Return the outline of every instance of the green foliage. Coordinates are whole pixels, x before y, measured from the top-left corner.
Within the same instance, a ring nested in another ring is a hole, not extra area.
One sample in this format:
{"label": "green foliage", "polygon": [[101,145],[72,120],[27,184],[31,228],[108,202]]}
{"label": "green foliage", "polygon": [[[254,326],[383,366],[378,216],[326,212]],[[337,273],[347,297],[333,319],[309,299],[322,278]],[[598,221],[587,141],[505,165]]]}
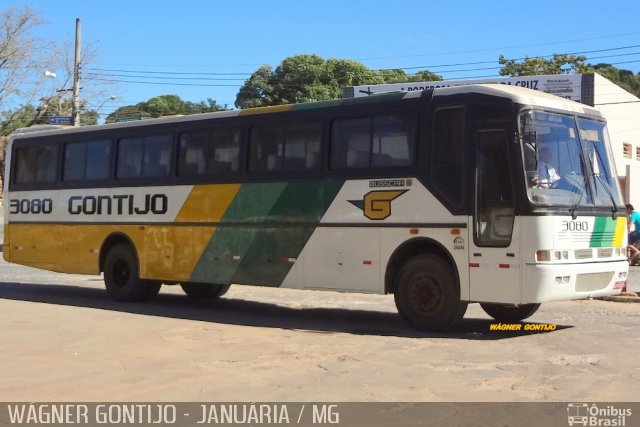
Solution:
{"label": "green foliage", "polygon": [[171,115],[185,115],[201,113],[227,110],[226,106],[219,106],[214,99],[209,98],[205,101],[196,102],[184,101],[177,95],[161,95],[140,103],[119,108],[109,115],[106,120],[107,123],[115,122],[119,118],[132,117],[149,118],[153,118]]}
{"label": "green foliage", "polygon": [[570,72],[575,73],[590,73],[594,71],[590,65],[585,63],[587,57],[574,55],[560,54],[554,54],[552,59],[547,59],[540,57],[528,57],[527,55],[521,63],[517,60],[508,59],[503,55],[499,55],[499,62],[503,67],[500,71],[500,75],[505,76],[520,76],[561,74]]}
{"label": "green foliage", "polygon": [[430,80],[442,80],[441,76],[427,71],[423,71],[411,76],[399,69],[389,70],[371,70],[361,63],[351,60],[343,60],[331,58],[326,60],[316,55],[299,55],[286,58],[274,71],[269,65],[263,65],[256,70],[240,89],[235,102],[237,108],[248,108],[264,106],[337,99],[342,96],[342,88],[349,86]]}
{"label": "green foliage", "polygon": [[[43,98],[40,105],[37,107],[31,104],[27,104],[15,110],[4,111],[0,113],[0,135],[7,136],[17,129],[29,126],[48,123],[48,118],[52,116],[71,116],[72,106],[72,101],[68,99],[60,102],[56,96],[49,98]],[[98,116],[98,112],[91,110],[85,110],[83,105],[81,105],[80,112],[80,117],[81,125],[90,125],[97,124]]]}

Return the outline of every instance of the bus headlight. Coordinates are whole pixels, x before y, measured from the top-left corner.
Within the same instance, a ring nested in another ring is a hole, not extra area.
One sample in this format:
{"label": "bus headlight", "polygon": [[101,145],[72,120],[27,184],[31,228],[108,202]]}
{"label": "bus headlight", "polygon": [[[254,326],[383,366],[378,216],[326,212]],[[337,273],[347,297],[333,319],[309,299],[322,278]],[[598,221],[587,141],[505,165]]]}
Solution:
{"label": "bus headlight", "polygon": [[568,260],[568,251],[554,251],[554,259],[557,261]]}
{"label": "bus headlight", "polygon": [[539,262],[550,262],[551,260],[551,251],[547,250],[540,250],[536,251],[536,261]]}

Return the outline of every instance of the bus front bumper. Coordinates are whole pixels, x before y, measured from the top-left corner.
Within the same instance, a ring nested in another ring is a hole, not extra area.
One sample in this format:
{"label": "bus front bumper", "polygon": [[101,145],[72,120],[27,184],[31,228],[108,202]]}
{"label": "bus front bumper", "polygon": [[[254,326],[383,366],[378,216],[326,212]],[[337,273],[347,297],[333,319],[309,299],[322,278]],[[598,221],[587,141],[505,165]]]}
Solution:
{"label": "bus front bumper", "polygon": [[628,271],[628,264],[626,260],[603,263],[594,262],[590,263],[556,264],[526,264],[525,269],[525,285],[523,289],[523,303],[536,303],[559,300],[584,299],[584,298],[609,296],[619,294],[625,285]]}

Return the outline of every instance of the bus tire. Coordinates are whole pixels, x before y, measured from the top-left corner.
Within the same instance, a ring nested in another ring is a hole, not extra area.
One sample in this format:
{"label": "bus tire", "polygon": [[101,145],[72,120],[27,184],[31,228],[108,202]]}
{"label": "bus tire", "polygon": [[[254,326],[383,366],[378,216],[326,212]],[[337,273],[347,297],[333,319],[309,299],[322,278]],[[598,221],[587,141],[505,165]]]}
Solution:
{"label": "bus tire", "polygon": [[537,311],[541,304],[539,303],[515,305],[511,304],[485,303],[480,303],[480,305],[484,311],[496,321],[504,323],[512,323],[519,322],[533,315]]}
{"label": "bus tire", "polygon": [[198,299],[216,299],[224,295],[229,289],[230,285],[203,283],[185,282],[187,283],[181,283],[181,286],[186,295],[191,298]]}
{"label": "bus tire", "polygon": [[141,280],[143,286],[146,286],[147,290],[145,294],[142,299],[144,301],[148,301],[154,299],[158,295],[160,290],[162,286],[162,282],[154,280]]}
{"label": "bus tire", "polygon": [[104,280],[108,295],[117,301],[126,302],[133,302],[142,301],[156,295],[154,295],[156,285],[148,280],[141,280],[139,276],[139,271],[137,258],[134,250],[129,244],[123,243],[118,243],[111,248],[106,256],[104,267]]}
{"label": "bus tire", "polygon": [[458,281],[450,266],[439,257],[427,254],[414,256],[404,263],[396,277],[394,287],[394,298],[396,306],[402,318],[414,328],[425,331],[440,331],[452,329],[462,320],[468,304],[460,300],[460,290]]}

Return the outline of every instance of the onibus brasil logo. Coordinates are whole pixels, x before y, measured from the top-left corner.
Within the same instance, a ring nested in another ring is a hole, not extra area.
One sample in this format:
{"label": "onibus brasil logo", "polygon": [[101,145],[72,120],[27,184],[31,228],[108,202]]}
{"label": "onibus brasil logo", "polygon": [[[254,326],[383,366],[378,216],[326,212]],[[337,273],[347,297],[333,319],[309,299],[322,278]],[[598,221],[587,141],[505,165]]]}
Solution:
{"label": "onibus brasil logo", "polygon": [[609,405],[603,406],[603,403],[599,406],[594,403],[590,405],[586,403],[569,403],[567,406],[568,425],[572,426],[576,425],[589,426],[627,426],[627,419],[633,414],[630,408],[620,408],[613,405]]}

